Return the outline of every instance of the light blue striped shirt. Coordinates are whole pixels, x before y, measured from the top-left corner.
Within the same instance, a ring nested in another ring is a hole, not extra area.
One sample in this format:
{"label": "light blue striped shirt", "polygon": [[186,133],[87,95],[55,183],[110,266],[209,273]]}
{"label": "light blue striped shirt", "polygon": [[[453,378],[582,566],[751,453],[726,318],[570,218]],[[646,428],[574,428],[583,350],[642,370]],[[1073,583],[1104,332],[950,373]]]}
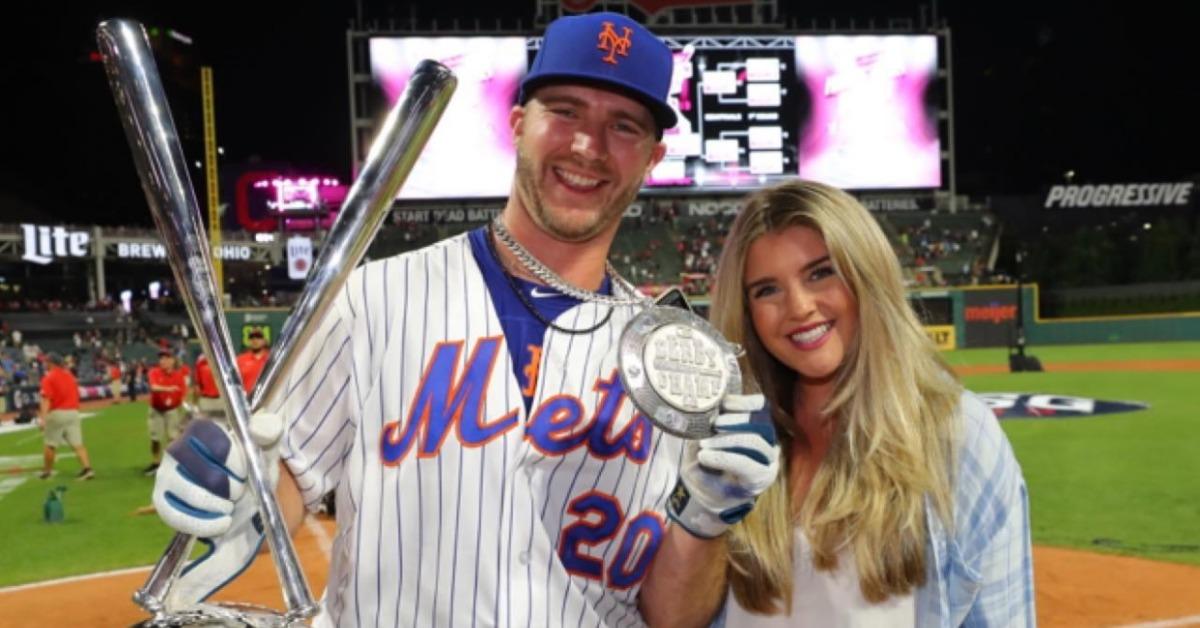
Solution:
{"label": "light blue striped shirt", "polygon": [[930,532],[927,548],[927,583],[916,592],[916,626],[937,628],[1003,626],[1036,626],[1028,495],[1026,485],[1019,465],[994,413],[974,394],[965,391],[962,400],[962,445],[959,450],[954,496],[954,530],[947,530],[928,501],[926,508],[927,527]]}
{"label": "light blue striped shirt", "polygon": [[[949,531],[936,514],[931,500],[926,501],[926,518],[929,537],[926,545],[927,573],[926,584],[915,592],[915,625],[920,628],[988,627],[993,626],[1029,627],[1036,625],[1028,499],[1025,482],[1009,443],[992,411],[974,393],[964,392],[962,399],[962,444],[958,452],[954,491],[954,527]],[[712,626],[725,627],[724,612]]]}

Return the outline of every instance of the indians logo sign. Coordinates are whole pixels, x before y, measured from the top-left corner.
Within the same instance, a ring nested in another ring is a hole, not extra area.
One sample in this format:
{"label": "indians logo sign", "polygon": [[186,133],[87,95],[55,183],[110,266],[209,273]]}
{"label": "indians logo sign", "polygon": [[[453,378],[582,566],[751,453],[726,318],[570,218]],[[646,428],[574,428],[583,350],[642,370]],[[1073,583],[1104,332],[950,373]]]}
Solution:
{"label": "indians logo sign", "polygon": [[979,393],[980,398],[993,410],[998,419],[1033,418],[1078,418],[1143,410],[1150,406],[1146,403],[1130,401],[1107,401],[1063,395],[1019,393]]}

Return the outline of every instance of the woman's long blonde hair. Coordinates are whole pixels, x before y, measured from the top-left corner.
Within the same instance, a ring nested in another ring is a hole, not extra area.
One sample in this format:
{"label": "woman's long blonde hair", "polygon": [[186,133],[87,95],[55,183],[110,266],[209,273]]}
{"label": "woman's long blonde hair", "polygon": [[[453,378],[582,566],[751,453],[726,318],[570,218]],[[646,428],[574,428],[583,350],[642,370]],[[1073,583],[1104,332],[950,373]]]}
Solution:
{"label": "woman's long blonde hair", "polygon": [[[788,611],[792,597],[794,533],[798,525],[812,545],[814,567],[825,570],[836,568],[839,551],[847,547],[858,569],[861,592],[872,603],[911,591],[925,581],[925,498],[931,499],[938,517],[952,527],[951,501],[955,419],[962,386],[936,350],[907,301],[898,260],[881,228],[858,200],[835,188],[814,182],[794,181],[752,193],[732,226],[717,271],[711,310],[712,321],[729,339],[747,348],[741,365],[750,388],[761,390],[772,407],[785,461],[776,482],[759,499],[753,512],[729,532],[729,576],[733,593],[744,608],[761,613]],[[765,351],[750,319],[743,280],[746,256],[750,246],[759,236],[792,226],[810,226],[822,235],[837,273],[858,302],[859,330],[838,373],[833,394],[822,413],[834,422],[834,437],[802,503],[792,504],[787,460],[794,440],[805,438],[794,426],[797,374]]]}

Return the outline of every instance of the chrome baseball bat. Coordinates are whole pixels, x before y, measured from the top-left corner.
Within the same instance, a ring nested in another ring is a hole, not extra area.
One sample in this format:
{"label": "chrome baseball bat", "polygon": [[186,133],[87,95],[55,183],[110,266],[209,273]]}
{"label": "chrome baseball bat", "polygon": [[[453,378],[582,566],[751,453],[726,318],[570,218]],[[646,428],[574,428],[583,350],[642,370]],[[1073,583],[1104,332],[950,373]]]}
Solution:
{"label": "chrome baseball bat", "polygon": [[328,237],[322,247],[304,291],[285,323],[278,342],[269,354],[251,397],[251,406],[256,410],[272,407],[284,381],[280,374],[289,371],[306,340],[332,304],[338,289],[362,259],[449,101],[458,81],[451,71],[435,61],[425,60],[418,64],[397,104],[393,107],[372,144],[362,169],[350,190]]}
{"label": "chrome baseball bat", "polygon": [[[349,193],[333,229],[314,268],[314,273],[281,336],[256,387],[250,408],[261,409],[272,400],[284,373],[299,354],[312,329],[328,309],[338,289],[361,259],[449,100],[456,83],[449,69],[427,60],[419,65],[401,99],[388,116],[372,147],[361,173]],[[147,583],[134,597],[139,604],[155,613],[161,612],[166,595],[190,553],[191,539],[185,535],[177,535],[154,569]],[[293,571],[280,568],[290,609],[303,608],[307,595],[291,595],[288,588],[308,590],[302,579],[296,582],[287,575]],[[134,116],[125,116],[127,132],[135,150],[147,144],[136,131],[145,126]],[[114,26],[107,29],[102,24],[100,40],[120,40],[102,33],[123,30]],[[144,178],[156,182],[161,179],[152,170],[139,168]],[[160,157],[150,156],[148,166],[165,160]],[[147,196],[151,197],[152,187],[147,185]],[[274,529],[268,516],[268,527]]]}
{"label": "chrome baseball bat", "polygon": [[317,609],[289,537],[277,501],[267,486],[263,457],[251,439],[249,428],[251,415],[236,365],[235,351],[227,328],[219,292],[214,280],[211,253],[184,156],[146,35],[140,24],[129,20],[113,20],[100,23],[96,33],[109,80],[146,198],[168,256],[175,279],[212,370],[231,422],[231,429],[246,455],[249,486],[267,528],[267,536],[283,588],[289,616],[299,619],[313,616]]}

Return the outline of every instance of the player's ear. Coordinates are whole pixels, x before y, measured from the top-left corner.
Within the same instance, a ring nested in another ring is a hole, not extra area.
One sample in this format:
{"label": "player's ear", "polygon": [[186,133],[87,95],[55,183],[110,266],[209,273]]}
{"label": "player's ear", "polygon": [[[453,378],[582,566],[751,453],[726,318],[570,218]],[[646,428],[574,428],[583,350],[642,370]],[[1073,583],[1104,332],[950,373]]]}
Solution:
{"label": "player's ear", "polygon": [[509,119],[510,127],[514,144],[521,135],[523,131],[523,122],[526,111],[524,106],[520,105],[514,105],[510,112]]}
{"label": "player's ear", "polygon": [[652,171],[664,157],[667,148],[664,142],[659,141],[655,146],[652,151],[650,159],[644,174],[644,179],[648,179]]}

